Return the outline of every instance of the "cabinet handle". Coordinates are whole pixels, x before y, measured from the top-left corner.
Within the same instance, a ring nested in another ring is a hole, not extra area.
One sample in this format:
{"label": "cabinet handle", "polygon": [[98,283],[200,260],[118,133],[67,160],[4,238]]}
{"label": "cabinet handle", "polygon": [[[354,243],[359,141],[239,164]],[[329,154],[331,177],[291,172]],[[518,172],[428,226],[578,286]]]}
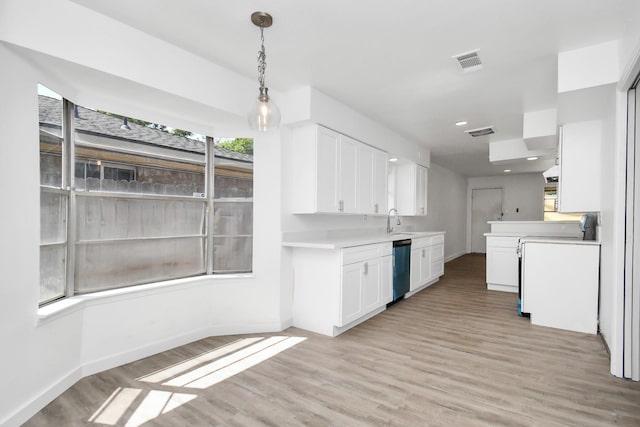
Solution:
{"label": "cabinet handle", "polygon": [[363,274],[366,275],[368,274],[368,262],[365,262],[363,266]]}
{"label": "cabinet handle", "polygon": [[339,204],[338,208],[339,212],[343,212],[344,210],[344,201],[342,200],[340,200],[338,206]]}
{"label": "cabinet handle", "polygon": [[421,207],[421,212],[423,215],[425,210],[424,207]]}
{"label": "cabinet handle", "polygon": [[422,256],[424,259],[426,254],[424,249],[422,249]]}
{"label": "cabinet handle", "polygon": [[374,213],[378,213],[378,208],[379,210],[378,206],[378,203],[375,203],[374,206]]}

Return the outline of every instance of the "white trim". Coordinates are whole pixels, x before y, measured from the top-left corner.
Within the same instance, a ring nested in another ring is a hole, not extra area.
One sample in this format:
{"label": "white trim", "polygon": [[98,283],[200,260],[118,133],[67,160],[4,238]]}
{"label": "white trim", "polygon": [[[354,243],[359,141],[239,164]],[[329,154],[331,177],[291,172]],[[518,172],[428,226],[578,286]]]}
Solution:
{"label": "white trim", "polygon": [[632,86],[635,81],[636,77],[640,74],[640,43],[635,48],[635,52],[631,56],[629,60],[628,65],[622,75],[617,85],[617,90],[624,93],[626,95],[626,93]]}
{"label": "white trim", "polygon": [[617,86],[616,103],[616,147],[615,169],[617,173],[615,180],[615,190],[613,212],[613,230],[614,242],[613,269],[616,273],[612,297],[614,301],[611,337],[603,335],[610,351],[610,371],[613,376],[622,377],[623,373],[624,311],[624,286],[625,220],[626,210],[625,206],[626,194],[625,188],[626,170],[627,109],[627,92],[631,87],[640,71],[640,46],[638,44]]}
{"label": "white trim", "polygon": [[82,378],[81,369],[78,368],[68,373],[28,402],[8,416],[5,420],[0,420],[0,425],[7,427],[16,427],[20,426],[30,419],[35,414],[72,386]]}
{"label": "white trim", "polygon": [[38,327],[53,320],[64,317],[74,312],[84,310],[85,307],[96,305],[111,303],[118,301],[144,297],[166,292],[175,292],[194,287],[213,285],[217,282],[227,280],[233,281],[247,279],[251,280],[255,279],[255,273],[243,273],[241,274],[219,274],[205,275],[131,286],[102,291],[65,298],[39,308],[37,318]]}
{"label": "white trim", "polygon": [[291,324],[291,319],[287,321],[281,321],[254,323],[249,324],[245,323],[219,325],[200,329],[200,330],[177,336],[106,357],[85,363],[67,374],[46,389],[33,399],[5,419],[0,421],[1,426],[20,426],[48,404],[67,390],[82,378],[110,369],[199,340],[214,336],[249,334],[276,333],[287,329]]}
{"label": "white trim", "polygon": [[445,257],[444,261],[445,263],[453,260],[467,254],[468,253],[465,249],[465,251],[460,251],[456,253],[450,255],[446,257]]}

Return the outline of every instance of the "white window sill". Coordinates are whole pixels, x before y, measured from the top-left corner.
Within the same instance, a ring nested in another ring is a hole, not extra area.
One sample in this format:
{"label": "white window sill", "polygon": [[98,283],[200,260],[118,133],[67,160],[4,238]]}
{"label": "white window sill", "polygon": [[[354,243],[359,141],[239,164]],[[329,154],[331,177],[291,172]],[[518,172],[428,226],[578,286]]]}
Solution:
{"label": "white window sill", "polygon": [[150,295],[166,292],[173,292],[194,287],[210,285],[214,282],[232,280],[238,280],[255,279],[254,273],[240,273],[238,274],[228,274],[206,275],[194,277],[177,279],[154,283],[133,286],[79,295],[62,299],[39,308],[37,314],[37,326],[43,325],[55,319],[61,318],[83,309],[87,306],[116,302],[116,301],[134,298],[138,298]]}

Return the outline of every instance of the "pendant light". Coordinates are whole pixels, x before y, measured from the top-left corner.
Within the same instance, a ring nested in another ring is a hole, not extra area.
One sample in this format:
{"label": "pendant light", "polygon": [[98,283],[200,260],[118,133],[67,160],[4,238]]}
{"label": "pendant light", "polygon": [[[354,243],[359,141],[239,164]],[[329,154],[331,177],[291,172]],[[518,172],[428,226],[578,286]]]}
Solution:
{"label": "pendant light", "polygon": [[268,93],[268,89],[265,85],[266,54],[265,52],[263,31],[272,25],[273,19],[267,12],[254,12],[251,16],[251,20],[253,24],[260,28],[261,42],[261,47],[257,55],[258,69],[259,95],[249,115],[249,123],[252,129],[265,132],[278,127],[280,123],[280,112],[278,108],[270,98]]}

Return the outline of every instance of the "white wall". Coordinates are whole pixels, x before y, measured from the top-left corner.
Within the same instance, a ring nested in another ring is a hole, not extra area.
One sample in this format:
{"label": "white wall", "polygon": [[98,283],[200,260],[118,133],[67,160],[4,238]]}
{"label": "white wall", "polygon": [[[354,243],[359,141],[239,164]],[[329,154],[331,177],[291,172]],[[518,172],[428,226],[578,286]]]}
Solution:
{"label": "white wall", "polygon": [[[177,118],[172,123],[182,127],[192,115],[198,130],[214,129],[204,118],[203,111],[215,111],[219,120],[235,115],[240,94],[254,92],[254,83],[175,49],[69,2],[53,0],[49,2],[3,2],[0,17],[0,88],[3,98],[0,116],[3,138],[0,144],[0,176],[4,207],[1,214],[0,264],[3,274],[0,284],[0,339],[5,350],[0,355],[0,424],[18,425],[82,376],[210,335],[282,330],[290,324],[290,307],[282,306],[281,273],[281,154],[279,133],[255,137],[254,194],[254,277],[227,279],[201,277],[174,281],[160,286],[144,286],[109,293],[109,297],[74,297],[78,304],[38,324],[39,262],[39,163],[37,83],[41,82],[84,104],[155,120],[159,118]],[[170,51],[182,57],[181,69],[190,71],[182,79],[179,69],[157,70],[148,58],[133,58],[106,66],[100,61],[121,56],[123,45],[135,45],[140,52]],[[86,31],[80,44],[76,31],[64,32],[64,28],[72,28],[72,19],[98,31]],[[140,86],[134,81],[148,78],[156,87]],[[220,79],[206,73],[192,73],[201,65]],[[91,66],[104,66],[116,74],[106,74]],[[100,45],[100,58],[94,57],[96,50],[86,47]],[[49,13],[30,14],[36,6]],[[64,56],[73,62],[61,60],[54,55]]]}
{"label": "white wall", "polygon": [[528,174],[507,174],[499,176],[483,177],[473,177],[468,179],[466,225],[467,223],[467,247],[470,251],[471,240],[471,197],[473,189],[499,188],[503,188],[503,221],[520,221],[543,220],[544,200],[544,188],[545,182],[541,173],[530,173]]}
{"label": "white wall", "polygon": [[467,178],[432,162],[429,170],[428,185],[428,199],[427,203],[428,213],[427,217],[416,217],[410,221],[416,223],[415,227],[427,230],[446,230],[445,241],[445,260],[449,260],[467,253],[466,246],[467,185]]}

